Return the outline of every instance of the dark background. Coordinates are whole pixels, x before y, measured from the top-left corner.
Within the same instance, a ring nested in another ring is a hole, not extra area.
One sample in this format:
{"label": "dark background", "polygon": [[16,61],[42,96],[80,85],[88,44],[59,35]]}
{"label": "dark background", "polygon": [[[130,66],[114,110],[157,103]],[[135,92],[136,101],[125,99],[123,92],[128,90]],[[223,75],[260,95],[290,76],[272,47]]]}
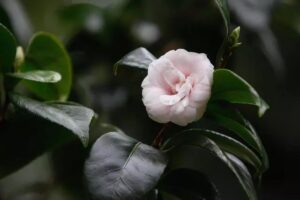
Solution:
{"label": "dark background", "polygon": [[[21,46],[25,47],[34,32],[43,31],[54,33],[65,43],[73,61],[74,71],[74,80],[71,100],[79,102],[96,110],[103,121],[114,124],[123,129],[127,134],[149,143],[161,126],[149,120],[141,101],[141,81],[145,75],[141,72],[128,69],[121,69],[116,77],[112,73],[113,64],[130,51],[142,45],[158,56],[171,49],[184,48],[190,51],[207,53],[213,63],[224,35],[224,29],[222,19],[212,0],[63,0],[0,0],[0,22],[8,26],[16,35]],[[254,123],[270,157],[270,168],[264,176],[260,193],[261,199],[272,200],[282,199],[287,200],[300,200],[300,134],[299,130],[300,102],[300,82],[299,78],[300,66],[300,2],[296,0],[228,0],[231,14],[232,27],[241,26],[241,40],[243,44],[234,54],[229,63],[228,68],[232,69],[251,83],[269,104],[271,108],[262,119],[258,119],[254,108],[242,107],[244,114]],[[81,190],[80,165],[83,156],[77,144],[70,144],[51,153],[47,153],[16,173],[0,181],[0,199],[8,200],[25,199],[81,199],[85,198]],[[69,7],[71,4],[90,3],[95,6]]]}

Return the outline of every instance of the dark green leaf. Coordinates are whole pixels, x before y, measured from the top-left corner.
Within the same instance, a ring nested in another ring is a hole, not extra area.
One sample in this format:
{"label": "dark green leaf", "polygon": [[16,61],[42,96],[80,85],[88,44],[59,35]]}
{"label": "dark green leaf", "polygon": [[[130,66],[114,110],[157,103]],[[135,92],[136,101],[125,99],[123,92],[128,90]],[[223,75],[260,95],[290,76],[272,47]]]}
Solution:
{"label": "dark green leaf", "polygon": [[27,54],[25,59],[25,63],[22,65],[21,70],[22,72],[26,72],[34,70],[48,70],[58,72],[62,78],[60,82],[53,84],[48,84],[33,82],[28,82],[26,83],[29,89],[42,99],[47,100],[66,100],[70,92],[72,81],[72,68],[70,59],[62,43],[54,36],[48,33],[41,32],[34,35],[31,41],[27,50]]}
{"label": "dark green leaf", "polygon": [[126,66],[144,69],[147,70],[149,66],[150,63],[156,59],[148,50],[142,47],[141,47],[132,51],[126,55],[119,61],[115,64],[114,69],[115,74],[116,74],[119,66]]}
{"label": "dark green leaf", "polygon": [[217,189],[214,185],[208,178],[206,174],[200,173],[194,170],[183,168],[179,169],[173,170],[164,177],[161,181],[159,187],[160,191],[163,191],[163,197],[169,197],[168,199],[172,199],[193,200],[201,200],[205,199],[212,200],[216,200],[220,199]]}
{"label": "dark green leaf", "polygon": [[17,46],[16,41],[14,37],[10,31],[4,26],[1,23],[0,25],[0,73],[12,72],[13,70],[13,65],[15,58],[16,54],[16,50]]}
{"label": "dark green leaf", "polygon": [[125,133],[122,130],[115,126],[111,124],[105,123],[99,118],[96,116],[95,116],[91,124],[90,128],[90,132],[89,136],[90,136],[89,140],[89,144],[91,145],[100,137],[105,134],[109,132],[114,132]]}
{"label": "dark green leaf", "polygon": [[2,120],[1,118],[4,116],[1,116],[1,114],[3,110],[2,110],[5,103],[5,98],[6,98],[4,86],[3,81],[3,76],[4,75],[0,74],[0,120]]}
{"label": "dark green leaf", "polygon": [[90,155],[85,164],[85,173],[89,189],[95,200],[132,200],[139,199],[153,189],[159,180],[165,168],[167,161],[163,153],[153,147],[143,144],[124,134],[116,132],[111,132],[102,136],[96,141],[91,150]]}
{"label": "dark green leaf", "polygon": [[55,123],[69,130],[80,138],[81,142],[86,146],[89,140],[89,127],[92,119],[95,113],[90,109],[82,106],[74,105],[67,105],[51,103],[44,103],[36,101],[20,95],[15,94],[11,94],[10,97],[12,102],[18,107],[36,115],[40,117],[50,121],[50,122]]}
{"label": "dark green leaf", "polygon": [[53,123],[49,123],[49,121],[25,111],[18,109],[11,119],[6,121],[5,125],[0,127],[1,138],[0,143],[0,179],[19,169],[33,160],[44,153],[52,150],[60,146],[72,141],[79,141],[75,135],[70,131],[59,125]]}
{"label": "dark green leaf", "polygon": [[49,83],[55,83],[61,80],[61,75],[58,73],[54,71],[35,70],[34,70],[33,71],[23,72],[9,73],[7,74],[8,76],[20,79],[32,81],[38,82]]}
{"label": "dark green leaf", "polygon": [[252,86],[239,76],[233,72],[229,70],[223,69],[219,69],[214,71],[214,84],[213,82],[211,101],[223,100],[232,103],[245,104],[254,105],[258,107],[258,113],[261,117],[269,107],[265,101],[261,98]]}
{"label": "dark green leaf", "polygon": [[217,189],[219,193],[220,199],[228,200],[237,199],[248,199],[253,200],[257,199],[255,189],[251,178],[249,178],[249,171],[245,168],[241,169],[237,169],[236,167],[227,156],[219,147],[216,143],[204,136],[199,135],[195,141],[195,139],[185,138],[182,140],[172,139],[176,140],[176,144],[173,149],[168,150],[170,158],[169,171],[171,172],[175,170],[182,169],[188,169],[196,171],[205,175],[213,184]]}
{"label": "dark green leaf", "polygon": [[247,162],[253,166],[257,171],[259,173],[263,172],[262,167],[262,163],[261,161],[252,150],[235,139],[220,133],[213,131],[209,130],[197,129],[190,129],[184,131],[180,133],[173,139],[169,140],[165,143],[163,148],[166,149],[172,148],[178,143],[182,140],[186,140],[187,137],[190,142],[192,145],[193,141],[197,141],[199,137],[204,136],[205,136],[212,140],[224,151],[232,154]]}
{"label": "dark green leaf", "polygon": [[166,192],[161,192],[162,200],[181,200],[181,199],[173,195]]}
{"label": "dark green leaf", "polygon": [[227,0],[214,0],[214,1],[218,8],[222,16],[224,23],[227,36],[229,34],[230,18],[229,11],[228,7]]}
{"label": "dark green leaf", "polygon": [[244,141],[245,141],[247,145],[248,145],[258,152],[262,159],[263,166],[262,170],[264,171],[269,168],[268,158],[267,154],[263,145],[259,137],[254,129],[248,121],[238,112],[236,112],[228,108],[223,109],[219,106],[213,104],[209,104],[207,111],[208,116],[212,117],[212,118],[216,123],[225,128],[231,131]]}

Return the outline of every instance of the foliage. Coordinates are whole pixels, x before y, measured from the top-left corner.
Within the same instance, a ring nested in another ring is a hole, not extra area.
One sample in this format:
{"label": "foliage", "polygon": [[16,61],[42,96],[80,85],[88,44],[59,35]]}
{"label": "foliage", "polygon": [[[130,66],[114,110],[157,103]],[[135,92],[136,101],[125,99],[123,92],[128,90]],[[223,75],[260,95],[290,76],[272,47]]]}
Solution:
{"label": "foliage", "polygon": [[[4,25],[0,25],[0,123],[1,136],[0,173],[1,178],[19,169],[39,155],[56,148],[67,144],[70,140],[80,141],[85,148],[85,163],[83,169],[87,185],[92,198],[104,200],[131,199],[149,199],[153,200],[166,199],[244,199],[257,200],[257,194],[256,189],[263,174],[268,168],[268,157],[258,135],[250,123],[239,111],[235,104],[257,106],[260,118],[269,107],[255,89],[241,77],[232,71],[226,68],[228,58],[239,45],[239,27],[231,31],[227,0],[214,0],[224,21],[225,29],[225,36],[220,48],[215,66],[212,94],[204,118],[216,125],[214,128],[199,127],[202,124],[198,121],[181,130],[177,130],[171,134],[163,135],[168,130],[162,129],[152,146],[143,143],[127,135],[118,128],[104,123],[94,111],[82,105],[67,101],[72,87],[72,64],[66,49],[60,40],[50,33],[41,32],[34,35],[30,41],[23,60],[19,61],[16,55],[18,45],[14,36]],[[157,58],[145,48],[141,47],[130,52],[117,62],[114,67],[115,76],[122,66],[127,66],[124,70],[135,69],[146,71],[150,63]],[[84,8],[99,14],[100,10],[93,6],[81,7],[74,6],[85,16]],[[18,148],[13,148],[16,138],[21,138],[26,142],[18,144]],[[74,17],[71,8],[66,14],[70,18]],[[23,129],[32,134],[22,135],[19,129]]]}

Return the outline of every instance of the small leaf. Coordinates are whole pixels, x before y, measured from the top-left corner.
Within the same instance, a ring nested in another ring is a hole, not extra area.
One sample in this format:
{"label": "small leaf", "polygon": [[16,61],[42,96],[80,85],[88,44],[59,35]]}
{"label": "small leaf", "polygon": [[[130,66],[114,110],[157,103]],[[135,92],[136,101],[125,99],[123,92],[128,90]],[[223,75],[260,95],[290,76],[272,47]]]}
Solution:
{"label": "small leaf", "polygon": [[63,101],[67,99],[69,95],[71,89],[72,79],[72,69],[71,62],[66,50],[61,42],[54,36],[48,33],[40,32],[33,36],[27,50],[27,54],[25,59],[25,63],[21,67],[21,72],[26,72],[34,70],[47,70],[58,72],[61,76],[61,81],[54,84],[44,84],[36,82],[26,82],[26,84],[31,91],[36,95],[41,98],[45,100],[59,100]]}
{"label": "small leaf", "polygon": [[79,137],[84,146],[87,146],[89,139],[89,127],[92,119],[95,113],[90,109],[82,106],[74,105],[67,105],[55,103],[45,103],[39,102],[23,96],[16,94],[11,94],[10,97],[12,102],[18,107],[47,120],[51,122],[59,125],[69,130],[73,133]]}
{"label": "small leaf", "polygon": [[168,154],[170,158],[170,162],[168,166],[168,171],[166,172],[166,176],[173,171],[180,169],[187,169],[196,171],[206,176],[212,183],[216,188],[218,192],[221,199],[229,200],[234,199],[244,199],[257,200],[256,192],[251,178],[247,169],[247,168],[237,168],[220,148],[216,143],[204,136],[199,135],[196,140],[175,140],[178,141],[172,149],[168,150]]}
{"label": "small leaf", "polygon": [[223,100],[232,103],[245,104],[254,105],[258,107],[258,113],[261,117],[269,107],[267,103],[261,98],[252,86],[239,76],[233,72],[229,70],[225,69],[219,69],[214,71],[214,84],[213,82],[211,101]]}
{"label": "small leaf", "polygon": [[94,199],[101,200],[132,200],[139,199],[148,193],[152,189],[153,189],[159,180],[166,166],[167,162],[166,158],[162,152],[150,146],[143,144],[124,134],[116,132],[111,132],[102,136],[96,141],[91,150],[90,155],[85,164],[85,173],[89,189]]}
{"label": "small leaf", "polygon": [[165,149],[173,148],[173,147],[177,145],[175,144],[182,140],[188,140],[192,145],[193,141],[198,141],[198,137],[206,136],[207,137],[213,141],[224,151],[230,153],[247,162],[253,166],[259,174],[263,171],[262,168],[262,163],[261,161],[251,149],[244,145],[240,142],[230,137],[215,131],[210,130],[196,129],[188,129],[177,134],[177,136],[174,136],[174,139],[170,139],[166,141],[163,147]]}
{"label": "small leaf", "polygon": [[54,71],[35,70],[34,70],[33,71],[23,72],[9,73],[7,74],[8,76],[20,79],[32,81],[46,83],[55,83],[60,81],[61,79],[61,75],[58,73]]}
{"label": "small leaf", "polygon": [[141,47],[132,51],[126,55],[119,61],[115,64],[114,69],[115,74],[117,74],[118,67],[121,66],[126,66],[139,68],[144,69],[148,69],[150,63],[156,59],[148,50],[142,47]]}
{"label": "small leaf", "polygon": [[0,23],[0,67],[0,73],[12,72],[13,70],[13,66],[16,55],[16,50],[17,46],[16,41],[13,35],[5,26]]}

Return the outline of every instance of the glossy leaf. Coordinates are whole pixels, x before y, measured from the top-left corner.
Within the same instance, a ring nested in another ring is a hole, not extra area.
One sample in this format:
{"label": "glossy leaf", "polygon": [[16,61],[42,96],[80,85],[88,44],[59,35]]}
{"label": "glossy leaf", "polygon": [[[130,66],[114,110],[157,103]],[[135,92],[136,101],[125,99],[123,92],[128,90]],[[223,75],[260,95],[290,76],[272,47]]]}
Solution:
{"label": "glossy leaf", "polygon": [[166,158],[162,152],[150,146],[144,144],[124,134],[117,132],[110,132],[99,138],[94,144],[91,150],[90,155],[85,164],[85,173],[89,189],[94,199],[101,200],[132,200],[139,199],[148,193],[158,182],[166,166],[167,162]]}
{"label": "glossy leaf", "polygon": [[162,191],[162,196],[170,200],[174,199],[189,200],[204,200],[202,199],[216,200],[220,199],[217,189],[213,183],[209,180],[206,174],[200,173],[195,170],[184,168],[180,169],[173,170],[169,172],[171,173],[167,173],[161,181],[159,187],[160,191]]}
{"label": "glossy leaf", "polygon": [[144,69],[147,70],[150,63],[156,59],[148,50],[142,47],[141,47],[132,51],[126,55],[119,61],[115,64],[114,69],[115,74],[117,74],[118,67],[121,66],[126,66]]}
{"label": "glossy leaf", "polygon": [[57,124],[53,123],[49,123],[49,121],[43,118],[37,116],[29,112],[22,110],[18,109],[11,119],[6,121],[5,126],[0,127],[1,138],[0,143],[0,179],[18,170],[39,156],[43,154],[61,146],[72,141],[79,141],[75,135],[67,129]]}
{"label": "glossy leaf", "polygon": [[60,81],[61,79],[61,75],[58,73],[54,71],[35,70],[34,70],[32,71],[24,72],[8,73],[7,75],[18,79],[27,80],[36,82],[49,83],[55,83]]}
{"label": "glossy leaf", "polygon": [[211,104],[208,107],[207,112],[208,116],[212,118],[214,122],[227,129],[231,131],[244,141],[247,145],[251,147],[258,152],[261,158],[262,158],[263,170],[264,171],[269,168],[269,163],[267,154],[263,145],[260,139],[255,130],[249,122],[238,112],[228,108],[223,109],[219,106]]}
{"label": "glossy leaf", "polygon": [[74,105],[67,105],[55,103],[45,103],[39,102],[23,96],[16,94],[11,94],[10,97],[11,101],[18,107],[47,120],[51,122],[59,125],[69,130],[74,134],[78,136],[82,143],[86,146],[89,140],[89,127],[92,119],[95,113],[90,109],[82,106]]}
{"label": "glossy leaf", "polygon": [[40,32],[33,36],[27,50],[27,54],[25,59],[25,63],[21,66],[21,72],[26,72],[34,70],[48,70],[57,72],[62,76],[61,81],[54,84],[45,84],[34,82],[28,82],[26,83],[29,89],[36,95],[41,98],[45,100],[66,100],[70,92],[72,81],[72,68],[70,59],[62,43],[54,36],[48,33]]}
{"label": "glossy leaf", "polygon": [[16,41],[13,35],[4,25],[0,24],[0,68],[0,73],[12,72],[13,70],[13,65],[15,58],[16,54],[16,50],[17,46]]}
{"label": "glossy leaf", "polygon": [[216,143],[204,136],[199,135],[197,139],[190,140],[189,138],[181,140],[176,140],[174,137],[174,148],[169,149],[168,153],[170,157],[169,171],[167,173],[175,170],[182,169],[188,169],[193,170],[206,175],[213,185],[215,185],[219,194],[220,198],[225,200],[238,199],[246,199],[255,200],[257,199],[255,189],[251,178],[249,178],[249,173],[246,168],[238,169],[236,167],[227,156],[220,148]]}
{"label": "glossy leaf", "polygon": [[[213,141],[225,152],[226,152],[230,153],[247,162],[253,166],[259,174],[263,171],[262,168],[262,163],[261,161],[252,150],[240,142],[230,137],[212,130],[194,129],[190,129],[184,131],[180,133],[172,139],[166,142],[163,148],[167,149],[172,148],[179,142],[183,140],[189,141],[191,145],[194,141],[196,141],[202,138],[199,137],[205,136]],[[195,142],[196,144],[197,146],[197,142]]]}
{"label": "glossy leaf", "polygon": [[226,101],[232,103],[253,105],[258,107],[258,113],[261,117],[269,107],[265,101],[261,98],[252,86],[239,76],[233,72],[229,70],[225,69],[219,69],[214,71],[214,84],[213,82],[211,101],[215,101],[220,100]]}
{"label": "glossy leaf", "polygon": [[103,135],[109,132],[115,132],[124,133],[121,129],[111,124],[105,123],[104,124],[102,119],[95,116],[90,126],[90,132],[89,136],[90,136],[89,140],[89,144],[91,145],[94,144],[97,139]]}

